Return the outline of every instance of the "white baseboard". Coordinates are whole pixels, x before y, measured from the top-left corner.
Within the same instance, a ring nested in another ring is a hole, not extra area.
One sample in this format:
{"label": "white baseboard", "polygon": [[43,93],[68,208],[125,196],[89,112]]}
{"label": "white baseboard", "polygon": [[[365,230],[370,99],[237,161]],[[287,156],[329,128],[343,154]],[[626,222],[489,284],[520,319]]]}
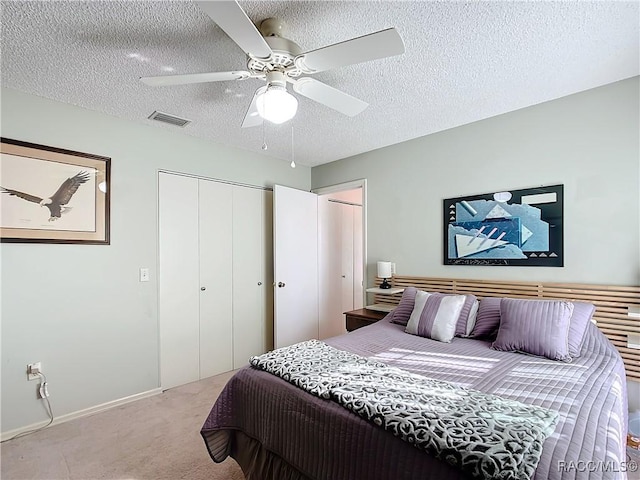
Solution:
{"label": "white baseboard", "polygon": [[[98,405],[59,416],[54,418],[52,425],[56,425],[62,423],[79,418],[95,414],[119,406],[159,394],[163,391],[160,387],[152,390],[147,391],[118,399]],[[49,420],[45,420],[34,424],[1,433],[0,437],[0,441],[4,441],[22,433],[37,429],[47,424]]]}

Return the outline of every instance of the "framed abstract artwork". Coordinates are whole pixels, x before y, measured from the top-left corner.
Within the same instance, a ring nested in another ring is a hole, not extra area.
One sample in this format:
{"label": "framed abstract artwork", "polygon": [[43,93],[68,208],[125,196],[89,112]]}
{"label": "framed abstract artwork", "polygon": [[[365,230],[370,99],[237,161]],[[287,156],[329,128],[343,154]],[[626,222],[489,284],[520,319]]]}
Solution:
{"label": "framed abstract artwork", "polygon": [[444,245],[444,265],[486,265],[563,267],[563,184],[531,188],[496,192],[445,199],[443,201]]}
{"label": "framed abstract artwork", "polygon": [[108,186],[110,181],[110,158],[9,139],[0,138],[0,238],[1,242],[47,243],[109,244],[109,226],[110,198]]}

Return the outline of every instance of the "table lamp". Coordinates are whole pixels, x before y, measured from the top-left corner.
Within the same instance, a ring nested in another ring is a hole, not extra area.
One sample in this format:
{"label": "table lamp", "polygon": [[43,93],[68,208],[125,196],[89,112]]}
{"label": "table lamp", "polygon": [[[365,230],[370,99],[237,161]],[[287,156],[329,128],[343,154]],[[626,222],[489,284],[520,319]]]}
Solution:
{"label": "table lamp", "polygon": [[386,280],[392,277],[392,262],[377,262],[377,277],[384,279],[379,288],[384,289],[391,289],[391,284]]}

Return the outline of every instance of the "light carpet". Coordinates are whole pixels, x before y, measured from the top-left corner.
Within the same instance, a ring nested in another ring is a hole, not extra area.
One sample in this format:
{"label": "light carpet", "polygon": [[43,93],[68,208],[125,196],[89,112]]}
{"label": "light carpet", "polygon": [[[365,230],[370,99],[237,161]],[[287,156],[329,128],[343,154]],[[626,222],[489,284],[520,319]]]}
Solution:
{"label": "light carpet", "polygon": [[[40,479],[53,480],[90,480],[94,479],[127,480],[173,480],[178,479],[201,480],[245,480],[237,462],[230,458],[217,465],[211,460],[199,432],[215,400],[233,372],[224,374],[168,390],[160,394],[86,417],[51,426],[42,431],[1,444],[1,479],[6,480]],[[55,414],[55,395],[51,399]]]}

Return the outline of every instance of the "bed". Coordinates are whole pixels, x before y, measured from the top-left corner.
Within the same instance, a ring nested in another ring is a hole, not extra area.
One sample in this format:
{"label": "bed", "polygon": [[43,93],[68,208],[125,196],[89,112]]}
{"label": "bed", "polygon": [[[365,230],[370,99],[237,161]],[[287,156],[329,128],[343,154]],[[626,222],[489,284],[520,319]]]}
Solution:
{"label": "bed", "polygon": [[[475,391],[557,412],[555,428],[543,441],[541,453],[532,477],[537,480],[558,479],[626,479],[628,466],[626,452],[627,400],[625,366],[619,351],[594,323],[587,322],[579,356],[569,363],[532,355],[491,349],[493,339],[456,337],[448,343],[405,333],[406,325],[393,323],[393,313],[373,325],[323,341],[329,346],[428,378],[470,388]],[[232,455],[249,480],[342,479],[393,480],[426,479],[467,479],[475,476],[432,455],[357,415],[335,402],[312,395],[276,375],[248,366],[238,371],[230,380],[215,403],[201,431],[211,457],[217,463]]]}

